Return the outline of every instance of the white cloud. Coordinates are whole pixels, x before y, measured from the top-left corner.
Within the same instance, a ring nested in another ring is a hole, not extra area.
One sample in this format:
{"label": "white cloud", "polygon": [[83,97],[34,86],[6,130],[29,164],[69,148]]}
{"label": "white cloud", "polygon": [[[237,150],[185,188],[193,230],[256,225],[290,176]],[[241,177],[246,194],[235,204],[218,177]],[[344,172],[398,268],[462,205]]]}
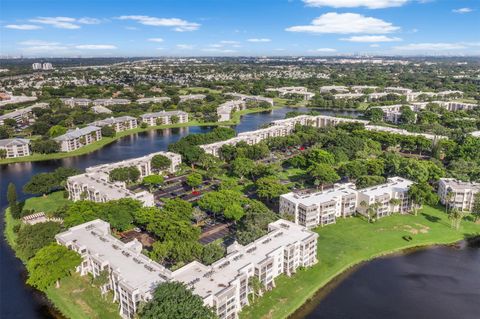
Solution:
{"label": "white cloud", "polygon": [[317,49],[309,50],[309,52],[315,52],[328,53],[337,52],[337,50],[333,48],[319,48]]}
{"label": "white cloud", "polygon": [[90,18],[86,17],[77,19],[78,18],[64,17],[36,17],[38,18],[28,20],[31,22],[43,24],[50,25],[56,28],[65,29],[79,29],[81,26],[78,24],[100,24],[100,19]]}
{"label": "white cloud", "polygon": [[463,14],[465,13],[469,13],[473,11],[473,9],[466,7],[462,8],[452,10],[452,12],[457,13]]}
{"label": "white cloud", "polygon": [[43,28],[41,27],[36,25],[26,24],[8,24],[10,25],[6,25],[5,28],[17,30],[35,30]]}
{"label": "white cloud", "polygon": [[178,44],[175,46],[179,49],[184,50],[191,50],[195,47],[193,45],[185,44]]}
{"label": "white cloud", "polygon": [[262,43],[271,42],[271,39],[265,38],[251,38],[246,40],[249,42],[258,43]]}
{"label": "white cloud", "polygon": [[129,15],[125,16],[121,16],[117,19],[124,20],[132,20],[144,25],[152,26],[169,27],[173,27],[173,30],[178,32],[191,31],[197,30],[200,26],[200,24],[186,21],[181,19],[175,18],[162,18],[146,16],[138,15]]}
{"label": "white cloud", "polygon": [[56,53],[60,51],[65,51],[69,48],[68,47],[60,45],[38,45],[34,46],[30,46],[23,48],[22,47],[22,51],[32,53],[40,53],[49,52]]}
{"label": "white cloud", "polygon": [[28,46],[50,46],[57,45],[60,43],[56,42],[51,42],[40,40],[28,40],[24,41],[18,42],[19,45]]}
{"label": "white cloud", "polygon": [[344,7],[348,8],[361,7],[366,7],[370,9],[376,9],[392,7],[399,7],[407,3],[410,0],[303,0],[304,3],[309,6],[318,7],[326,6],[330,7],[339,8]]}
{"label": "white cloud", "polygon": [[409,44],[402,46],[398,46],[394,47],[395,50],[402,51],[415,51],[424,52],[439,51],[443,51],[458,50],[467,48],[468,47],[464,44],[460,43],[411,43],[413,44]]}
{"label": "white cloud", "polygon": [[314,19],[310,25],[293,26],[286,29],[286,31],[295,32],[326,33],[348,34],[361,33],[372,33],[383,34],[393,32],[399,30],[400,28],[390,23],[377,18],[368,17],[355,13],[343,13],[329,12],[331,13],[326,13],[315,19]]}
{"label": "white cloud", "polygon": [[117,47],[113,45],[105,44],[85,44],[83,45],[76,45],[75,48],[83,50],[108,50],[117,49]]}
{"label": "white cloud", "polygon": [[230,44],[232,45],[239,44],[239,42],[238,41],[228,40],[223,40],[219,42],[222,44],[228,44],[226,45]]}
{"label": "white cloud", "polygon": [[151,42],[157,42],[157,43],[165,41],[161,38],[149,38],[148,41]]}
{"label": "white cloud", "polygon": [[371,44],[370,47],[375,48],[377,48],[381,46],[378,44]]}
{"label": "white cloud", "polygon": [[352,42],[393,42],[402,41],[402,39],[397,37],[390,37],[383,35],[367,35],[363,36],[352,36],[348,38],[341,38],[340,40]]}

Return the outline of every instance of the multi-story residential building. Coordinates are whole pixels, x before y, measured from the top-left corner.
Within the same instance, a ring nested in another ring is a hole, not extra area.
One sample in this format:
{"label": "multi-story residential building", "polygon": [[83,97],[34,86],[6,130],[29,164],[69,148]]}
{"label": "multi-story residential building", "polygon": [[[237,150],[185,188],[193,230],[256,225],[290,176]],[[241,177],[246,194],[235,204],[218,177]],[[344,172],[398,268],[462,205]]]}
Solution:
{"label": "multi-story residential building", "polygon": [[282,214],[288,214],[294,217],[294,222],[308,228],[327,225],[336,222],[336,218],[351,216],[356,212],[357,202],[357,192],[353,183],[346,183],[344,184],[335,184],[333,189],[313,193],[291,192],[280,196],[279,212]]}
{"label": "multi-story residential building", "polygon": [[249,101],[256,102],[264,102],[270,104],[272,107],[274,104],[274,100],[271,98],[260,96],[247,95],[238,93],[226,93],[224,94],[246,102],[251,102]]}
{"label": "multi-story residential building", "polygon": [[[388,178],[387,183],[358,190],[357,207],[357,212],[364,215],[368,215],[368,209],[374,205],[378,205],[375,208],[376,217],[379,218],[389,215],[394,212],[398,212],[404,214],[410,212],[412,208],[412,203],[409,198],[408,191],[413,182],[407,179],[399,177],[391,177],[393,178]],[[395,203],[392,199],[399,200],[399,203]]]}
{"label": "multi-story residential building", "polygon": [[85,107],[91,105],[89,104],[93,102],[92,101],[91,99],[83,98],[75,98],[71,97],[73,98],[61,98],[60,100],[66,105],[70,107],[81,106]]}
{"label": "multi-story residential building", "polygon": [[42,68],[44,70],[53,70],[53,66],[52,63],[43,63]]}
{"label": "multi-story residential building", "polygon": [[[8,95],[3,97],[8,97],[6,96],[10,97],[6,99],[2,99],[0,102],[0,107],[10,104],[22,103],[27,102],[31,102],[37,100],[37,97],[35,96],[22,96],[24,95],[18,96],[13,96],[15,95],[4,93]],[[38,103],[41,104],[43,103]]]}
{"label": "multi-story residential building", "polygon": [[324,86],[320,87],[320,93],[329,93],[333,92],[340,93],[346,93],[349,91],[347,87],[343,86],[337,86],[334,85],[330,86]]}
{"label": "multi-story residential building", "polygon": [[386,87],[385,90],[385,92],[392,93],[397,93],[401,95],[406,95],[411,93],[414,91],[411,89],[399,87]]}
{"label": "multi-story residential building", "polygon": [[448,139],[448,137],[439,135],[435,135],[426,133],[419,133],[409,132],[403,129],[388,127],[376,125],[366,125],[365,128],[366,130],[384,132],[408,136],[422,136],[429,140],[436,141],[440,139]]}
{"label": "multi-story residential building", "polygon": [[113,200],[118,200],[124,198],[130,198],[138,200],[142,202],[144,206],[155,206],[154,195],[146,191],[134,192],[128,190],[124,182],[110,182],[108,174],[101,172],[95,172],[93,173],[88,173],[72,176],[67,179],[66,188],[69,194],[69,199],[73,201],[84,200],[88,200],[96,202],[105,202]]}
{"label": "multi-story residential building", "polygon": [[142,254],[142,245],[135,240],[125,244],[111,235],[109,224],[101,220],[95,220],[71,228],[67,231],[56,235],[57,242],[79,253],[83,260],[76,270],[82,275],[91,274],[95,277],[100,275],[100,271],[108,271],[109,282],[102,289],[103,291],[112,290],[114,295],[114,301],[119,301],[120,315],[125,318],[133,318],[140,302],[145,302],[150,300],[157,285],[167,281],[178,281],[187,284],[193,292],[202,298],[205,305],[212,307],[220,319],[237,318],[242,307],[249,304],[248,296],[252,291],[248,282],[253,276],[257,277],[266,289],[273,289],[275,285],[275,278],[282,274],[293,275],[299,267],[308,267],[317,263],[317,234],[289,221],[279,220],[268,225],[268,234],[245,246],[235,243],[227,248],[227,256],[208,266],[195,261],[173,272],[158,264]]}
{"label": "multi-story residential building", "polygon": [[436,101],[432,103],[436,103],[443,107],[449,111],[469,110],[472,110],[476,108],[480,107],[478,104],[467,103],[450,101],[449,102],[441,101]]}
{"label": "multi-story residential building", "polygon": [[358,93],[363,93],[367,90],[372,90],[374,91],[378,89],[378,86],[360,85],[356,85],[358,86],[352,86],[351,89],[353,92]]}
{"label": "multi-story residential building", "polygon": [[456,179],[450,178],[441,178],[438,187],[438,194],[440,198],[441,203],[451,208],[456,208],[462,211],[471,211],[472,209],[476,193],[480,192],[480,183],[472,182],[464,182]]}
{"label": "multi-story residential building", "polygon": [[12,119],[15,120],[18,125],[28,125],[34,122],[35,118],[33,111],[34,108],[45,108],[49,107],[49,103],[36,103],[34,105],[20,109],[15,110],[11,112],[1,115],[0,116],[0,125],[4,125],[4,121],[8,119]]}
{"label": "multi-story residential building", "polygon": [[42,63],[33,63],[32,65],[32,69],[35,70],[41,70],[42,68]]}
{"label": "multi-story residential building", "polygon": [[129,116],[122,116],[117,118],[111,117],[106,119],[93,122],[89,125],[100,127],[106,126],[110,126],[117,132],[119,132],[132,129],[137,128],[137,119],[133,117]]}
{"label": "multi-story residential building", "polygon": [[96,99],[92,101],[93,105],[98,106],[102,106],[121,105],[126,105],[131,103],[131,101],[127,99],[124,99],[111,98],[107,99]]}
{"label": "multi-story residential building", "polygon": [[13,158],[27,156],[31,155],[30,150],[30,141],[29,139],[17,138],[12,138],[10,139],[4,139],[0,140],[0,150],[5,150],[6,154],[5,155],[6,158]]}
{"label": "multi-story residential building", "polygon": [[111,114],[112,112],[111,110],[103,106],[92,106],[91,108],[94,113],[99,114]]}
{"label": "multi-story residential building", "polygon": [[136,166],[140,172],[140,178],[153,174],[153,170],[151,165],[151,161],[154,156],[158,155],[162,155],[170,159],[171,163],[169,167],[165,171],[169,173],[173,173],[177,171],[181,163],[181,155],[175,153],[169,152],[164,152],[163,151],[159,152],[153,153],[140,157],[126,160],[118,162],[105,164],[89,167],[86,170],[87,173],[95,173],[99,172],[108,174],[112,170],[116,168]]}
{"label": "multi-story residential building", "polygon": [[78,128],[69,131],[65,134],[54,138],[54,140],[60,143],[61,151],[66,152],[70,152],[99,140],[102,139],[101,128],[96,126],[89,126],[82,128]]}
{"label": "multi-story residential building", "polygon": [[475,132],[471,132],[470,135],[474,137],[480,138],[480,131],[473,131]]}
{"label": "multi-story residential building", "polygon": [[147,98],[141,98],[137,100],[137,103],[141,104],[156,103],[162,103],[168,101],[172,100],[171,99],[170,97],[149,97]]}
{"label": "multi-story residential building", "polygon": [[176,117],[177,121],[176,123],[184,123],[188,122],[188,113],[181,111],[160,111],[162,112],[148,113],[141,115],[142,122],[146,123],[150,126],[173,124],[175,122],[171,120]]}
{"label": "multi-story residential building", "polygon": [[334,94],[333,97],[335,99],[346,99],[344,100],[353,99],[362,99],[366,96],[364,94],[360,93],[341,93],[339,94]]}
{"label": "multi-story residential building", "polygon": [[224,103],[223,103],[217,107],[217,112],[218,120],[219,122],[228,121],[231,119],[231,115],[233,112],[240,111],[246,109],[246,104],[244,100],[231,100],[233,101],[228,101]]}
{"label": "multi-story residential building", "polygon": [[309,93],[307,88],[305,87],[297,86],[299,87],[290,87],[270,88],[265,91],[278,92],[280,96],[293,95],[298,95],[302,96],[305,100],[309,100],[315,96],[315,93],[310,92]]}
{"label": "multi-story residential building", "polygon": [[206,95],[202,94],[190,94],[188,95],[181,95],[179,96],[180,100],[180,104],[181,103],[191,100],[202,100],[206,98]]}

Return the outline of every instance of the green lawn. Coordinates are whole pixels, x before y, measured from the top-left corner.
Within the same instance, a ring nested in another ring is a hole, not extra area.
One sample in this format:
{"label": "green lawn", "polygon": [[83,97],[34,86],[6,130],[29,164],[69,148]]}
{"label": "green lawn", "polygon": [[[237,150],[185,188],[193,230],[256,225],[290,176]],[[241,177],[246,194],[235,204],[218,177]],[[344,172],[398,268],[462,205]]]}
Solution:
{"label": "green lawn", "polygon": [[13,230],[15,226],[20,224],[20,220],[14,219],[11,214],[9,208],[7,208],[5,212],[4,219],[5,224],[4,231],[4,236],[8,244],[14,249],[16,244],[17,235]]}
{"label": "green lawn", "polygon": [[63,191],[59,191],[50,194],[46,196],[36,197],[30,198],[25,201],[24,210],[34,210],[37,212],[41,212],[50,213],[55,211],[58,209],[70,204],[72,202],[67,198],[63,198]]}
{"label": "green lawn", "polygon": [[184,123],[154,126],[150,126],[146,128],[137,127],[137,128],[116,133],[115,137],[104,137],[100,140],[71,152],[63,152],[48,154],[34,154],[29,156],[5,159],[0,159],[0,164],[6,164],[24,162],[43,161],[45,160],[58,159],[70,157],[87,154],[97,150],[125,136],[131,135],[142,132],[159,129],[176,128],[194,126],[229,126],[236,125],[240,122],[241,116],[246,114],[272,110],[274,109],[281,108],[276,106],[267,109],[261,108],[254,108],[240,111],[234,113],[230,121],[220,122],[201,122],[194,120]]}
{"label": "green lawn", "polygon": [[[370,224],[359,218],[351,218],[338,221],[336,225],[331,225],[315,230],[319,234],[318,245],[318,255],[319,263],[310,268],[298,271],[295,275],[289,278],[283,276],[276,279],[276,288],[268,292],[251,306],[244,309],[241,313],[241,318],[286,318],[301,306],[321,288],[335,277],[354,265],[372,258],[410,247],[438,244],[449,244],[460,240],[469,234],[480,234],[480,224],[475,224],[471,221],[464,221],[459,231],[453,230],[450,226],[450,222],[443,211],[432,207],[426,207],[420,211],[419,216],[405,215],[396,215],[384,218],[374,224]],[[401,238],[407,234],[414,238],[411,242],[407,242]]]}
{"label": "green lawn", "polygon": [[118,304],[112,303],[113,297],[110,293],[102,296],[99,288],[92,286],[89,282],[89,276],[82,277],[75,272],[72,276],[62,279],[60,283],[60,289],[53,286],[47,289],[46,294],[60,312],[66,317],[70,319],[91,319],[95,318],[102,319],[116,319],[120,318]]}

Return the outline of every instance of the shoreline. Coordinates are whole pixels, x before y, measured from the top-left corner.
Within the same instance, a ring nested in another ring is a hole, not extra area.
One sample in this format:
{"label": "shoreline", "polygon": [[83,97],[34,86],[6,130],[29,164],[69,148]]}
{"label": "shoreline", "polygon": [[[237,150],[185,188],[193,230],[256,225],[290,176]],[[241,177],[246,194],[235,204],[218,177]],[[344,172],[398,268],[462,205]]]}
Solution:
{"label": "shoreline", "polygon": [[282,106],[274,106],[269,108],[254,108],[235,112],[229,121],[221,122],[208,122],[202,123],[195,120],[184,123],[173,124],[154,126],[150,126],[143,128],[138,127],[134,129],[124,131],[116,133],[115,137],[104,137],[100,140],[71,152],[60,152],[48,154],[35,154],[29,156],[5,159],[0,159],[0,165],[30,162],[34,162],[61,159],[88,154],[100,149],[124,137],[139,133],[145,132],[153,130],[199,126],[234,126],[239,124],[243,115],[267,111],[271,111],[282,108]]}

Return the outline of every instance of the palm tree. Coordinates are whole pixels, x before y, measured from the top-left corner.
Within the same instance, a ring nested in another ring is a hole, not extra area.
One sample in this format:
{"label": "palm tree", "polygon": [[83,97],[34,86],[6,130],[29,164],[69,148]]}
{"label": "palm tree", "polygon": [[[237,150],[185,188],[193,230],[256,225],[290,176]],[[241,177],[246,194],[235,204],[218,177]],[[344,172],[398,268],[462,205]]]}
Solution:
{"label": "palm tree", "polygon": [[399,206],[402,202],[401,200],[396,198],[392,198],[391,200],[390,198],[389,204],[393,206],[394,207],[395,207]]}
{"label": "palm tree", "polygon": [[254,276],[249,279],[249,283],[248,284],[253,294],[252,295],[252,301],[256,300],[255,299],[255,296],[260,296],[261,294],[262,289],[263,285],[259,278],[256,276]]}
{"label": "palm tree", "polygon": [[452,203],[455,196],[451,189],[448,189],[445,198],[445,205],[446,211],[448,214],[448,209],[451,208]]}
{"label": "palm tree", "polygon": [[454,207],[449,214],[448,217],[450,219],[452,228],[455,228],[457,231],[459,228],[462,220],[466,213]]}

